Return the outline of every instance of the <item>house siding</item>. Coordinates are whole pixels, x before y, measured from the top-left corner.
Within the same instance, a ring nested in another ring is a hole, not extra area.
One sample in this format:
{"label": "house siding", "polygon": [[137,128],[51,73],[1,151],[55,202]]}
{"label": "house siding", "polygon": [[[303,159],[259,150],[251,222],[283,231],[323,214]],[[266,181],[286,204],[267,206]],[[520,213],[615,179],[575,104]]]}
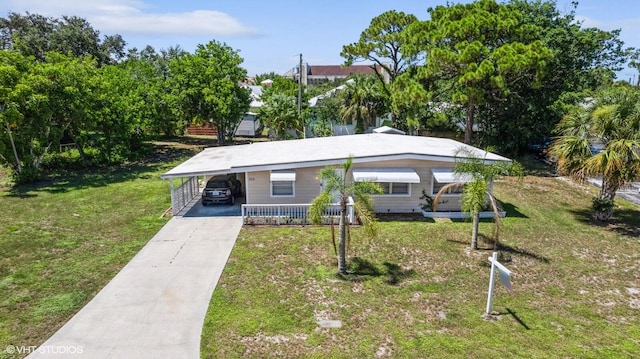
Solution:
{"label": "house siding", "polygon": [[[442,162],[431,162],[416,160],[398,160],[394,161],[383,161],[367,163],[355,163],[352,168],[412,168],[420,178],[421,182],[410,184],[410,195],[374,195],[375,213],[420,213],[420,205],[425,201],[420,199],[424,188],[429,195],[432,189],[432,168],[443,168],[452,167],[452,163]],[[247,172],[247,179],[246,190],[248,203],[253,204],[303,204],[310,203],[320,192],[320,181],[318,175],[323,167],[295,168],[296,179],[293,197],[271,197],[270,171]],[[449,195],[442,198],[438,211],[460,210],[460,195]]]}
{"label": "house siding", "polygon": [[[422,190],[425,189],[427,194],[430,194],[432,187],[432,168],[442,168],[451,167],[453,163],[413,160],[399,160],[397,161],[388,161],[372,163],[363,163],[354,165],[353,168],[411,168],[417,173],[420,178],[421,183],[414,183],[410,184],[410,192],[409,196],[403,195],[394,196],[384,195],[378,195],[374,196],[374,209],[376,213],[419,213],[421,210],[421,204],[425,201],[419,198],[422,196]],[[443,211],[456,210],[460,208],[460,195],[453,195],[443,199],[446,203],[441,203],[438,207],[438,211]]]}
{"label": "house siding", "polygon": [[271,192],[270,171],[265,171],[251,172],[247,174],[248,183],[247,187],[247,197],[252,204],[303,204],[310,203],[320,192],[320,183],[317,175],[322,167],[312,167],[308,168],[296,169],[296,180],[294,186],[294,197],[272,197]]}

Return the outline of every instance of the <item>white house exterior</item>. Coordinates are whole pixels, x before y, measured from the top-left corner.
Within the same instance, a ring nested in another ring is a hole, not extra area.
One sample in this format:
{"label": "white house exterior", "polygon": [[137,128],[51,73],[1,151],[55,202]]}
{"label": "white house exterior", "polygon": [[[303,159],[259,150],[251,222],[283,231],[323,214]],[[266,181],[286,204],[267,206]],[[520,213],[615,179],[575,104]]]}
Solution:
{"label": "white house exterior", "polygon": [[[172,183],[172,203],[175,213],[200,193],[194,187],[200,177],[206,178],[221,174],[235,174],[242,184],[242,191],[245,196],[243,201],[247,206],[258,205],[308,205],[321,191],[320,171],[323,167],[340,165],[349,157],[353,158],[353,171],[348,175],[350,180],[379,182],[386,194],[374,196],[375,211],[379,213],[420,213],[422,189],[433,196],[443,184],[459,181],[453,170],[460,148],[467,148],[489,163],[511,161],[504,157],[472,147],[451,139],[379,133],[365,134],[255,143],[246,145],[210,147],[160,176]],[[460,211],[460,194],[452,194],[443,196],[444,203],[439,204],[438,211]],[[190,183],[190,189],[186,191],[183,187],[174,188],[175,178],[180,178],[183,183]]]}

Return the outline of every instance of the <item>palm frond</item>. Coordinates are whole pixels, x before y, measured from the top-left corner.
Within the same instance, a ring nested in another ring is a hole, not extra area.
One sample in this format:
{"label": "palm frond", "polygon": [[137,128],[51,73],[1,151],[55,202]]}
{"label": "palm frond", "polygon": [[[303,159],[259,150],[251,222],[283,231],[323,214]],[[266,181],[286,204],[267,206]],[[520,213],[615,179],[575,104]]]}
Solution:
{"label": "palm frond", "polygon": [[322,218],[326,210],[331,204],[333,196],[332,196],[331,192],[325,189],[315,198],[313,200],[308,210],[309,218],[312,223],[317,225],[322,223]]}
{"label": "palm frond", "polygon": [[462,207],[463,211],[468,212],[474,214],[479,213],[482,209],[485,203],[486,195],[489,191],[488,183],[481,179],[477,179],[467,183],[462,195]]}
{"label": "palm frond", "polygon": [[576,136],[565,136],[556,139],[550,150],[551,155],[555,157],[558,172],[563,175],[568,175],[580,180],[584,179],[583,165],[586,160],[592,157],[591,143],[588,139]]}
{"label": "palm frond", "polygon": [[493,235],[494,241],[494,250],[496,249],[499,242],[499,236],[502,223],[502,219],[500,216],[499,207],[498,209],[497,201],[491,193],[487,193],[487,196],[492,209],[494,221],[494,231]]}
{"label": "palm frond", "polygon": [[440,189],[436,195],[433,200],[433,212],[436,212],[441,196],[445,194],[451,190],[458,190],[464,187],[466,183],[464,182],[453,182],[455,183],[450,183],[444,186]]}
{"label": "palm frond", "polygon": [[370,238],[377,236],[378,230],[378,223],[374,212],[360,201],[356,201],[353,205],[359,220],[366,232]]}

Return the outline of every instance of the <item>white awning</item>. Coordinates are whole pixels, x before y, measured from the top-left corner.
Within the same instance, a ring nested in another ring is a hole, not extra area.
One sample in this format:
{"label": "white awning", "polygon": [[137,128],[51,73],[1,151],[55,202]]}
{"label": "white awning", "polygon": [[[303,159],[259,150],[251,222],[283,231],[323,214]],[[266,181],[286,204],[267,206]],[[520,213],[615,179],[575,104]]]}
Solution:
{"label": "white awning", "polygon": [[431,171],[435,179],[438,183],[449,183],[464,182],[464,183],[472,181],[472,176],[467,173],[460,173],[462,174],[455,173],[453,168],[435,168],[431,170]]}
{"label": "white awning", "polygon": [[272,171],[270,175],[270,181],[287,181],[292,182],[296,181],[296,175],[295,171]]}
{"label": "white awning", "polygon": [[364,181],[394,183],[420,183],[420,178],[414,170],[410,168],[358,168],[353,170],[353,175],[354,181],[359,182]]}

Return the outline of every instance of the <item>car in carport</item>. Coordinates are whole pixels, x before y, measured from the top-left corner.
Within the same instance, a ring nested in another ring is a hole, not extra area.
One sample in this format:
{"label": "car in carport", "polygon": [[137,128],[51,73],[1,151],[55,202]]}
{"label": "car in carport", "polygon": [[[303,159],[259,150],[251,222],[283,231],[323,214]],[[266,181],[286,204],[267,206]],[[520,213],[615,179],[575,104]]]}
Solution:
{"label": "car in carport", "polygon": [[240,184],[238,180],[230,176],[215,176],[208,180],[205,187],[202,192],[202,202],[203,206],[216,203],[230,204],[234,204],[236,195],[240,194]]}

